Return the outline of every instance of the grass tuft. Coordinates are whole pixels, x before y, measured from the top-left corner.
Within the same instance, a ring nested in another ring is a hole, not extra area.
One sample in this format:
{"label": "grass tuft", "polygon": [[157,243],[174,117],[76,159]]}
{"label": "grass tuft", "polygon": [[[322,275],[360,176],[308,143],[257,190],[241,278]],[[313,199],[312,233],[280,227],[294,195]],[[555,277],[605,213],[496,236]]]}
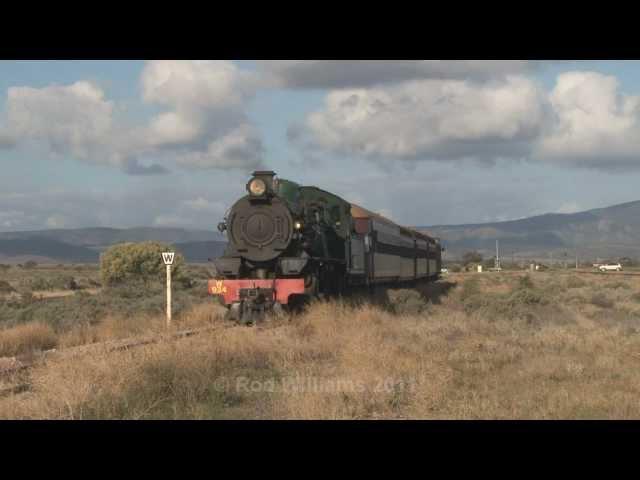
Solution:
{"label": "grass tuft", "polygon": [[58,343],[58,337],[50,326],[39,323],[29,323],[0,331],[0,357],[9,357],[37,352],[54,348]]}

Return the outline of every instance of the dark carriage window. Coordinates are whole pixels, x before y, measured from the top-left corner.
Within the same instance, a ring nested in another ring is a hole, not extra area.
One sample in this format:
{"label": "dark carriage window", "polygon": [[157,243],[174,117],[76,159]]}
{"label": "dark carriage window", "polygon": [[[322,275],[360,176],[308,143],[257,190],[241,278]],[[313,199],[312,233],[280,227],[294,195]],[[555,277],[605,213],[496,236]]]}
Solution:
{"label": "dark carriage window", "polygon": [[338,206],[332,206],[330,210],[330,214],[331,220],[334,224],[338,222],[340,222],[341,218],[340,207]]}

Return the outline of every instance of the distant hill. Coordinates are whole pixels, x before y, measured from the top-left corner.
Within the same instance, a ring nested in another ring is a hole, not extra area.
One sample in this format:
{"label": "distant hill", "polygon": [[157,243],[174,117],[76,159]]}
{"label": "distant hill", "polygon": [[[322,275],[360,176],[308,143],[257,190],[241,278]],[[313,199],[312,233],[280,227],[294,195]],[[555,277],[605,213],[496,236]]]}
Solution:
{"label": "distant hill", "polygon": [[456,257],[469,250],[477,250],[486,255],[494,255],[496,240],[499,240],[501,254],[506,257],[512,255],[547,258],[552,255],[557,259],[564,257],[574,258],[576,248],[580,258],[612,258],[624,256],[640,257],[640,200],[622,204],[571,214],[548,214],[510,221],[478,224],[426,226],[417,228],[441,239],[451,257]]}
{"label": "distant hill", "polygon": [[95,248],[100,248],[122,242],[136,242],[152,240],[170,243],[176,243],[206,241],[225,241],[225,237],[217,232],[202,230],[190,230],[178,228],[152,227],[139,227],[123,229],[96,227],[94,228],[64,229],[54,229],[34,231],[0,232],[0,240],[21,239],[36,237],[47,238],[73,245]]}
{"label": "distant hill", "polygon": [[201,230],[190,230],[175,228],[138,227],[125,229],[106,228],[57,229],[34,231],[0,232],[0,263],[21,263],[31,259],[41,263],[91,263],[99,261],[99,253],[112,245],[124,242],[159,241],[175,245],[177,249],[183,253],[189,262],[204,262],[221,254],[226,244],[226,238],[217,232]]}
{"label": "distant hill", "polygon": [[48,238],[40,237],[31,237],[20,239],[0,240],[0,258],[3,262],[14,263],[10,260],[15,259],[15,263],[23,262],[29,259],[42,262],[53,261],[62,262],[85,263],[97,262],[99,257],[99,253],[88,248],[69,244]]}
{"label": "distant hill", "polygon": [[[519,258],[549,258],[550,254],[556,259],[570,259],[574,257],[576,248],[581,259],[612,259],[624,256],[640,258],[640,200],[603,208],[570,214],[546,214],[512,221],[458,225],[443,225],[415,227],[441,239],[447,249],[446,258],[455,258],[470,250],[478,250],[486,256],[493,256],[495,251],[495,241],[499,239],[501,256],[508,258],[513,255]],[[126,229],[104,228],[61,229],[17,232],[0,232],[0,263],[17,263],[32,259],[39,262],[98,262],[99,253],[109,246],[120,242],[154,240],[173,244],[191,262],[202,262],[221,255],[226,244],[226,238],[218,232],[172,228],[139,227]]]}
{"label": "distant hill", "polygon": [[202,263],[207,262],[209,258],[213,259],[222,255],[226,246],[226,242],[210,241],[206,241],[204,242],[188,242],[175,244],[176,250],[183,254],[187,261],[193,263]]}

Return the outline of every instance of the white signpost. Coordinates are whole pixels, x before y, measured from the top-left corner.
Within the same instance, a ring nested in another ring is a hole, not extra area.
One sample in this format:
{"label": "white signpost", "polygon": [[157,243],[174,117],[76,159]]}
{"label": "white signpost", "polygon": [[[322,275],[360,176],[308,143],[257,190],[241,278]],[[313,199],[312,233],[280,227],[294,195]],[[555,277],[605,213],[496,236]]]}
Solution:
{"label": "white signpost", "polygon": [[168,329],[171,324],[172,315],[171,298],[171,267],[173,263],[175,254],[174,252],[163,252],[162,255],[163,260],[166,266],[166,282],[167,294],[166,317],[166,325]]}

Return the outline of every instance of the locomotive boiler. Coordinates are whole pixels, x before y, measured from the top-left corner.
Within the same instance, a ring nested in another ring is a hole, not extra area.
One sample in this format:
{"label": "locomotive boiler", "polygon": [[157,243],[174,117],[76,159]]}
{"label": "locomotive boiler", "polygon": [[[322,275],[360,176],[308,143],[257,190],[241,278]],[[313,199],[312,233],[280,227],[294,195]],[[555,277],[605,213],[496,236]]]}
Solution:
{"label": "locomotive boiler", "polygon": [[442,249],[439,240],[412,229],[400,226],[390,220],[344,200],[338,196],[313,186],[303,186],[291,181],[277,178],[273,171],[255,171],[246,185],[247,194],[233,205],[218,229],[227,233],[228,244],[223,256],[214,260],[217,276],[208,283],[209,294],[221,296],[231,319],[245,323],[257,322],[268,310],[278,310],[287,305],[313,297],[341,294],[356,286],[395,285],[436,280],[440,274]]}

